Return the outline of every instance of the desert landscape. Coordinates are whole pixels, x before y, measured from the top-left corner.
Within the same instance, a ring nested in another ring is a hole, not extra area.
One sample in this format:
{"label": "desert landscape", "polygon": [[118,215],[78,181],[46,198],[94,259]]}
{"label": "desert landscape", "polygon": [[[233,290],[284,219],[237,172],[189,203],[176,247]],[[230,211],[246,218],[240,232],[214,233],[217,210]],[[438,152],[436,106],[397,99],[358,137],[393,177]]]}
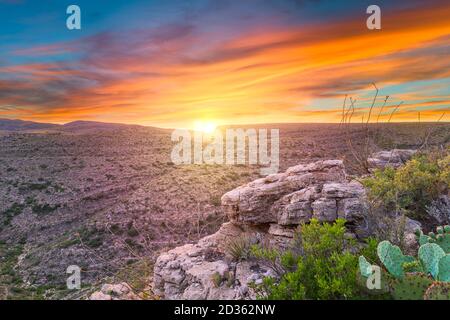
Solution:
{"label": "desert landscape", "polygon": [[[104,283],[122,281],[129,282],[142,289],[149,288],[152,280],[152,267],[159,254],[177,246],[195,242],[205,236],[216,232],[222,224],[228,220],[220,205],[222,194],[260,177],[258,166],[196,165],[174,165],[170,159],[170,152],[174,144],[170,139],[171,130],[149,127],[87,122],[76,122],[61,126],[40,127],[20,122],[14,126],[4,119],[0,138],[1,153],[0,158],[0,244],[2,254],[0,292],[2,299],[22,298],[27,299],[86,298]],[[329,159],[342,159],[351,175],[361,174],[346,142],[349,134],[341,124],[280,124],[263,126],[280,128],[280,173],[294,165]],[[450,123],[382,124],[396,134],[383,141],[386,148],[416,149],[421,145],[420,138],[432,129],[433,134],[428,143],[432,146],[448,147],[450,143]],[[82,290],[74,292],[66,289],[66,267],[77,264],[82,270]],[[349,127],[352,140],[364,144],[364,125],[355,124]]]}
{"label": "desert landscape", "polygon": [[[252,308],[283,319],[315,300],[450,300],[450,2],[441,0],[379,1],[374,5],[363,1],[297,0],[151,0],[107,1],[77,0],[70,4],[56,1],[0,0],[0,300],[146,300],[145,308],[176,316],[215,316],[221,305],[225,312],[242,315]],[[314,312],[334,309],[310,304]],[[303,300],[296,304],[274,300]],[[346,317],[350,307],[342,303]]]}

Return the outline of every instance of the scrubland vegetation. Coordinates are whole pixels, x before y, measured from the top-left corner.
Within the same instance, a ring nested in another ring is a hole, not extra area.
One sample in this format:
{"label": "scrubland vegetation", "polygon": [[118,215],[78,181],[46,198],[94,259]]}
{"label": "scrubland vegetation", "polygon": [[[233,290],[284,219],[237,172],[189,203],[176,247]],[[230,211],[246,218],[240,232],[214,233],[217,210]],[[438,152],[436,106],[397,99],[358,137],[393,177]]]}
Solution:
{"label": "scrubland vegetation", "polygon": [[[258,259],[275,271],[276,277],[266,277],[263,283],[254,286],[260,299],[401,299],[450,300],[450,226],[438,226],[435,231],[426,235],[420,230],[416,230],[417,249],[410,255],[404,254],[400,246],[391,243],[388,234],[393,234],[388,230],[382,234],[375,232],[367,237],[365,243],[357,243],[354,239],[346,237],[345,220],[339,219],[333,223],[321,223],[313,219],[310,223],[301,225],[296,235],[296,240],[289,249],[283,251],[261,245],[252,245],[250,240],[241,239],[231,244],[235,259]],[[425,152],[417,154],[402,167],[395,169],[391,167],[375,170],[374,174],[361,179],[368,191],[368,199],[371,205],[382,211],[385,216],[401,217],[406,216],[422,221],[424,228],[433,230],[438,223],[450,223],[450,210],[446,209],[437,215],[435,205],[440,198],[448,195],[450,153],[442,152]],[[380,287],[368,289],[367,283],[378,265],[380,269]],[[388,224],[382,225],[386,229],[396,229],[397,234],[402,220],[391,219]],[[403,229],[397,239],[405,237]]]}

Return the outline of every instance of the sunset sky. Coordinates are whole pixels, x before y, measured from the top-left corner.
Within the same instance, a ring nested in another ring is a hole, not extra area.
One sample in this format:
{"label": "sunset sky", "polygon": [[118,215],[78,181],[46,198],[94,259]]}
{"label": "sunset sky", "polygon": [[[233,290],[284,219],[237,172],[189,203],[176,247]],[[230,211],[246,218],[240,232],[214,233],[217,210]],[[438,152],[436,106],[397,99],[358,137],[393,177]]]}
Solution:
{"label": "sunset sky", "polygon": [[[50,1],[0,0],[0,118],[20,119],[44,122],[64,123],[76,120],[89,120],[140,124],[164,127],[192,127],[195,121],[209,121],[219,124],[294,122],[339,122],[345,93],[357,99],[355,122],[367,111],[374,93],[371,83],[375,82],[380,90],[377,105],[381,105],[386,95],[390,96],[381,119],[386,121],[394,107],[404,101],[391,121],[417,121],[419,111],[421,120],[435,121],[446,111],[450,111],[450,1],[393,1],[247,0],[83,1]],[[82,15],[82,30],[67,30],[66,25],[66,7],[71,4],[80,5]],[[370,31],[366,26],[366,8],[372,4],[380,5],[382,14],[382,29]],[[450,115],[446,114],[442,121],[450,121]]]}

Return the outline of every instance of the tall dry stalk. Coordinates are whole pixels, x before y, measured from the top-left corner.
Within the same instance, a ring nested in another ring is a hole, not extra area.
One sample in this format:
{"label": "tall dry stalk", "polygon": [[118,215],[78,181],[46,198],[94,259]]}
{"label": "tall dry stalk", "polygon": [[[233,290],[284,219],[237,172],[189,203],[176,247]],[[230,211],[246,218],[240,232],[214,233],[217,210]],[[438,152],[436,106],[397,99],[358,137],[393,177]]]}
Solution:
{"label": "tall dry stalk", "polygon": [[[387,126],[382,125],[379,121],[383,111],[390,96],[385,97],[384,101],[379,110],[376,122],[372,125],[371,122],[373,111],[376,105],[379,90],[375,83],[371,83],[375,89],[375,93],[368,111],[367,118],[362,115],[362,122],[361,122],[363,134],[362,144],[358,144],[351,135],[356,132],[352,128],[352,119],[355,113],[355,106],[356,100],[349,96],[350,104],[347,108],[346,104],[347,100],[347,94],[345,97],[343,106],[341,123],[343,123],[344,133],[348,149],[360,170],[365,173],[369,173],[369,166],[368,159],[372,154],[380,149],[377,142],[378,139],[383,136],[392,136],[391,131],[386,135]],[[390,115],[387,123],[390,123],[394,114],[403,102],[400,102],[394,109]]]}

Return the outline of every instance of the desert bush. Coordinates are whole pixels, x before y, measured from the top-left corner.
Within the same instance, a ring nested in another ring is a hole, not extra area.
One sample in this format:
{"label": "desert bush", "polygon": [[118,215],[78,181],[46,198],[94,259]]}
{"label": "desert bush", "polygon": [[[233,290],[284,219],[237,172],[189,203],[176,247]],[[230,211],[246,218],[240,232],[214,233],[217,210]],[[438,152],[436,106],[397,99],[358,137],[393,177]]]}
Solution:
{"label": "desert bush", "polygon": [[83,244],[90,248],[96,248],[100,247],[103,243],[105,239],[105,237],[104,230],[99,229],[94,226],[92,227],[84,227],[80,229],[77,235],[78,235],[78,240]]}
{"label": "desert bush", "polygon": [[257,240],[256,236],[244,235],[229,240],[226,244],[225,250],[228,255],[235,261],[247,260],[251,255],[251,249],[252,245],[256,244]]}
{"label": "desert bush", "polygon": [[215,272],[213,275],[212,273],[211,280],[216,288],[219,287],[220,287],[222,280],[223,280],[222,277],[219,272]]}
{"label": "desert bush", "polygon": [[25,207],[23,204],[15,203],[13,203],[8,209],[1,213],[4,217],[3,224],[6,226],[10,225],[11,222],[14,217],[22,213],[22,212]]}
{"label": "desert bush", "polygon": [[51,213],[57,209],[58,209],[60,205],[57,204],[52,206],[53,205],[47,204],[48,203],[42,204],[37,203],[33,205],[32,208],[33,213],[40,215],[45,215]]}
{"label": "desert bush", "polygon": [[415,218],[423,218],[426,214],[427,207],[443,192],[448,188],[449,179],[448,166],[450,155],[441,158],[437,157],[433,154],[419,154],[411,159],[403,166],[397,169],[391,167],[375,170],[374,175],[361,180],[363,185],[368,188],[369,197],[372,201],[379,202],[387,208],[394,210],[398,213],[403,211],[409,216]]}
{"label": "desert bush", "polygon": [[[300,255],[289,250],[281,254],[278,250],[267,251],[259,251],[255,248],[253,252],[261,258],[276,260],[287,270],[292,270],[284,273],[279,280],[272,277],[266,277],[261,286],[256,287],[259,298],[276,299],[354,299],[360,297],[360,287],[357,282],[358,262],[358,256],[349,249],[355,249],[355,243],[345,238],[345,221],[341,219],[332,224],[321,224],[317,219],[312,219],[310,224],[301,225],[301,240],[297,242],[302,248]],[[373,256],[369,251],[374,249],[372,244],[365,249],[366,254]]]}
{"label": "desert bush", "polygon": [[443,159],[438,159],[438,166],[440,170],[440,180],[445,184],[448,186],[450,185],[450,154],[449,154],[444,157],[441,158]]}
{"label": "desert bush", "polygon": [[120,269],[115,276],[118,280],[124,281],[137,293],[144,293],[149,285],[149,279],[153,271],[153,261],[149,258],[143,258],[136,261],[130,260],[131,262],[127,265]]}
{"label": "desert bush", "polygon": [[251,249],[251,254],[252,258],[259,260],[260,264],[264,265],[269,268],[273,270],[278,277],[281,277],[285,274],[290,271],[294,271],[296,267],[297,261],[297,255],[293,251],[289,250],[284,252],[271,247],[264,243],[259,245],[253,245]]}

